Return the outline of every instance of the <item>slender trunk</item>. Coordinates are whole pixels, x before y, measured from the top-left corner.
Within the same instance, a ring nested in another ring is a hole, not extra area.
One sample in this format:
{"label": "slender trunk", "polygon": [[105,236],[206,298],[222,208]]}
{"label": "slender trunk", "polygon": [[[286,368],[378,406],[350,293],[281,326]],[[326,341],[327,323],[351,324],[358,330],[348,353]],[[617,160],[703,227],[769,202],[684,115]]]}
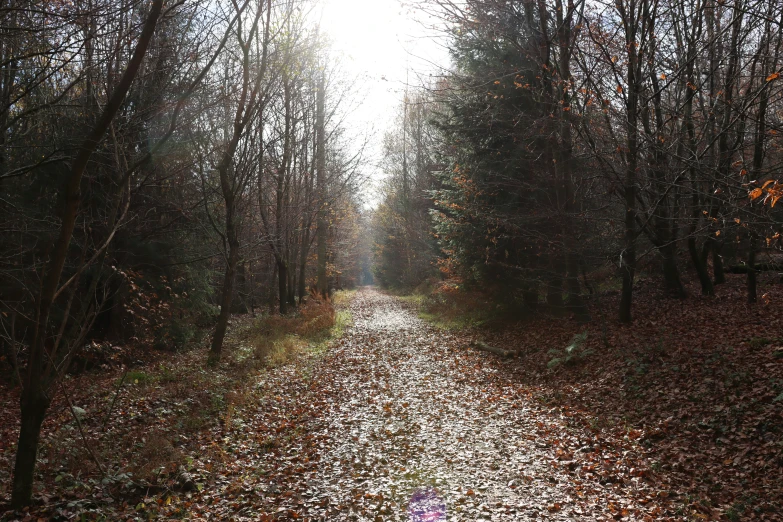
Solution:
{"label": "slender trunk", "polygon": [[539,302],[539,296],[538,287],[534,285],[529,285],[523,289],[523,301],[526,309],[532,312],[537,311]]}
{"label": "slender trunk", "polygon": [[319,204],[316,227],[317,253],[317,286],[318,292],[324,299],[328,294],[327,267],[327,211],[325,157],[325,123],[324,119],[325,89],[323,74],[319,80],[317,95],[317,119],[316,123],[317,141],[317,177],[316,181],[317,189],[317,197]]}
{"label": "slender trunk", "polygon": [[620,321],[624,323],[628,323],[632,321],[632,316],[631,311],[633,292],[633,286],[635,273],[636,253],[634,221],[633,217],[635,211],[634,204],[630,200],[636,196],[632,195],[635,191],[631,184],[627,183],[625,191],[629,193],[626,197],[625,247],[622,253],[621,258],[623,263],[621,268],[622,284],[619,317]]}
{"label": "slender trunk", "polygon": [[[695,80],[696,42],[701,30],[701,17],[697,17],[697,23],[693,25],[687,44],[686,57],[686,74],[683,80],[683,90],[686,94],[684,105],[684,127],[687,144],[687,150],[681,152],[681,156],[692,158],[691,163],[688,167],[691,193],[691,220],[688,232],[687,246],[693,264],[699,278],[702,295],[714,295],[714,287],[707,269],[706,259],[703,259],[698,250],[696,238],[697,229],[701,218],[699,181],[694,161],[697,156],[695,129],[693,118],[693,102],[696,92],[688,86],[693,85]],[[708,37],[712,38],[714,27],[714,8],[710,8],[707,13]],[[712,115],[708,128],[710,134],[714,136],[714,119]],[[714,63],[714,48],[710,45],[710,62]],[[712,75],[710,79],[711,93],[714,88]]]}
{"label": "slender trunk", "polygon": [[713,273],[713,280],[715,285],[722,284],[726,282],[724,266],[723,265],[723,259],[721,254],[724,246],[723,242],[712,238],[710,239],[713,243],[712,247]]}
{"label": "slender trunk", "polygon": [[[635,227],[636,211],[636,179],[637,157],[637,115],[638,89],[636,73],[637,61],[637,53],[635,45],[628,45],[628,52],[629,57],[628,72],[627,132],[627,164],[623,190],[625,197],[625,217],[624,248],[621,254],[621,269],[622,285],[619,314],[619,322],[628,323],[632,321],[631,313],[636,262],[636,231]],[[630,42],[635,42],[635,22],[631,20],[626,25],[628,33],[626,40]]]}
{"label": "slender trunk", "polygon": [[[753,179],[761,178],[765,154],[766,118],[769,99],[769,90],[766,85],[762,84],[754,138],[753,171]],[[749,248],[747,256],[747,297],[748,303],[757,303],[757,271],[755,267],[758,235],[752,230],[749,234]],[[760,79],[765,79],[774,68],[778,61],[781,39],[781,35],[778,30],[778,41],[774,55],[770,57],[769,48],[771,33],[772,6],[770,3],[765,30],[765,36],[766,46],[764,50],[764,57]]]}
{"label": "slender trunk", "polygon": [[[581,293],[581,287],[578,279],[579,269],[579,254],[577,250],[575,214],[578,208],[574,183],[573,146],[571,110],[559,110],[560,138],[561,142],[558,148],[558,159],[556,166],[560,171],[560,180],[562,185],[564,218],[565,226],[562,231],[566,269],[566,286],[568,294],[568,309],[580,323],[591,320]],[[556,1],[556,14],[558,26],[559,63],[558,63],[560,79],[566,85],[556,90],[560,97],[559,103],[565,109],[570,109],[570,95],[572,48],[574,17],[577,13],[573,0],[568,0],[566,8],[561,0]]]}
{"label": "slender trunk", "polygon": [[18,508],[29,504],[32,494],[36,461],[42,423],[45,418],[50,402],[43,389],[39,385],[25,390],[22,397],[21,418],[21,424],[16,454],[11,504]]}
{"label": "slender trunk", "polygon": [[689,237],[687,243],[692,262],[699,278],[703,295],[714,295],[714,287],[706,265],[706,258],[703,258],[699,252],[696,243],[696,239],[693,233]]}
{"label": "slender trunk", "polygon": [[[231,133],[217,168],[222,194],[225,204],[225,241],[228,247],[227,264],[221,298],[221,310],[213,337],[208,362],[212,364],[219,362],[223,342],[233,301],[234,283],[240,250],[239,234],[237,221],[239,215],[236,210],[236,199],[243,190],[248,178],[237,175],[234,165],[234,156],[254,108],[260,79],[256,79],[255,87],[251,86],[250,71],[251,60],[250,53],[250,43],[255,33],[263,10],[260,5],[250,30],[250,40],[243,42],[239,31],[237,34],[242,52],[242,86],[230,130]],[[262,72],[266,63],[262,58]],[[267,25],[270,18],[267,12]],[[242,27],[241,20],[237,26]],[[267,26],[264,33],[269,31]]]}
{"label": "slender trunk", "polygon": [[270,315],[274,315],[276,307],[276,293],[274,289],[276,281],[278,277],[277,272],[277,268],[278,266],[276,262],[273,262],[270,270],[271,278],[268,287],[268,307]]}
{"label": "slender trunk", "polygon": [[[676,234],[678,213],[669,211],[669,188],[666,177],[667,154],[661,145],[667,142],[666,131],[658,73],[652,66],[649,71],[649,80],[653,89],[652,102],[655,128],[652,127],[649,109],[645,111],[642,120],[649,142],[655,144],[650,152],[652,181],[656,201],[652,210],[653,216],[653,230],[650,234],[645,227],[646,232],[662,257],[662,265],[665,293],[670,296],[682,299],[687,296],[678,268]],[[658,43],[655,24],[651,22],[648,29],[649,35],[650,56],[654,57],[657,53]]]}
{"label": "slender trunk", "polygon": [[277,262],[278,284],[279,310],[281,315],[287,314],[288,310],[287,288],[288,274],[288,270],[287,263],[281,259]]}
{"label": "slender trunk", "polygon": [[307,257],[309,248],[310,236],[309,225],[305,230],[302,245],[300,251],[300,253],[298,287],[298,295],[300,306],[303,302],[304,297],[306,294],[306,275]]}
{"label": "slender trunk", "polygon": [[756,239],[751,235],[748,253],[747,256],[747,277],[746,281],[747,285],[747,297],[748,303],[757,303],[757,271],[755,267],[756,255]]}
{"label": "slender trunk", "polygon": [[568,309],[575,317],[578,322],[589,322],[591,318],[581,293],[581,286],[578,279],[579,271],[579,255],[575,252],[569,252],[567,255],[567,269],[566,286],[568,293]]}
{"label": "slender trunk", "polygon": [[551,266],[551,271],[547,286],[547,305],[549,312],[555,315],[560,315],[565,311],[562,292],[563,282],[563,276],[564,268],[562,260],[562,252],[552,253],[553,260]]}
{"label": "slender trunk", "polygon": [[681,299],[685,298],[687,295],[681,279],[676,257],[676,251],[672,242],[659,247],[659,251],[662,256],[662,265],[664,278],[665,292],[669,295]]}
{"label": "slender trunk", "polygon": [[221,355],[222,347],[228,323],[230,317],[234,294],[234,285],[236,277],[236,270],[239,258],[239,243],[235,238],[229,241],[229,253],[222,287],[221,300],[221,308],[212,340],[208,363],[213,364],[219,362]]}
{"label": "slender trunk", "polygon": [[[718,142],[719,150],[719,171],[725,181],[731,178],[730,167],[735,147],[729,144],[729,132],[732,121],[736,78],[739,65],[740,45],[740,32],[742,25],[744,9],[742,2],[738,1],[734,7],[734,14],[729,61],[723,88],[723,120]],[[717,239],[717,230],[714,224],[719,220],[723,202],[716,196],[710,212],[711,221],[705,247],[712,253],[714,285],[725,283],[725,275],[721,255],[722,241]],[[706,262],[708,257],[704,256],[704,262]]]}
{"label": "slender trunk", "polygon": [[292,263],[294,264],[288,269],[287,294],[287,298],[290,306],[292,306],[295,310],[296,306],[296,298],[295,294],[296,290],[296,283],[295,279],[296,275],[296,263]]}

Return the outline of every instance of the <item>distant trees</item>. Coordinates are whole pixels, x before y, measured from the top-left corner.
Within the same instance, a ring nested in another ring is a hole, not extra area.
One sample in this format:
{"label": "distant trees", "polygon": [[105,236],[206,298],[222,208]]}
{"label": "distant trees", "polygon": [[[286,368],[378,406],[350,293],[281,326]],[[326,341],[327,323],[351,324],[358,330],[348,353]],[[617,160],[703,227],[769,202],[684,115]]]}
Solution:
{"label": "distant trees", "polygon": [[[358,158],[348,153],[339,122],[339,96],[330,96],[330,90],[343,89],[323,38],[308,22],[299,2],[258,0],[218,3],[195,0],[95,0],[71,2],[15,2],[0,2],[0,268],[0,334],[2,358],[21,387],[20,430],[12,487],[14,507],[30,504],[41,425],[62,380],[89,341],[109,341],[176,350],[191,340],[197,327],[213,326],[210,361],[218,362],[231,311],[254,311],[263,300],[279,301],[282,313],[303,300],[317,273],[311,254],[316,214],[326,214],[324,251],[330,259],[326,285],[335,287],[338,273],[353,282],[362,270],[342,248],[358,248],[358,241],[350,240],[362,216],[355,188],[360,181]],[[322,80],[323,102],[322,119],[317,117],[316,93]],[[280,292],[269,292],[274,274],[278,275]],[[323,174],[321,183],[315,183],[316,166]]]}
{"label": "distant trees", "polygon": [[442,168],[437,162],[435,132],[429,121],[433,114],[433,103],[426,93],[417,93],[409,97],[406,95],[395,125],[384,137],[384,154],[382,166],[387,177],[381,190],[382,201],[374,213],[374,234],[375,276],[380,283],[389,286],[414,286],[436,272],[437,249],[432,230],[430,211],[433,207],[431,193],[434,186],[434,172]]}
{"label": "distant trees", "polygon": [[[448,27],[454,69],[424,95],[435,109],[426,120],[437,162],[444,166],[432,187],[433,229],[440,247],[439,262],[448,273],[506,294],[526,309],[545,308],[551,312],[569,311],[584,321],[588,319],[581,296],[585,282],[578,276],[602,265],[614,266],[622,282],[619,316],[622,321],[632,321],[633,288],[640,261],[660,269],[664,294],[685,298],[684,272],[692,269],[705,295],[724,281],[726,269],[748,273],[748,301],[756,301],[757,255],[771,261],[780,247],[781,215],[774,205],[780,196],[780,123],[776,108],[781,104],[781,2],[629,0],[593,3],[578,1],[473,0],[462,3],[428,0],[421,7],[442,17]],[[393,161],[397,169],[405,168],[405,158]],[[399,255],[406,251],[402,243],[392,248]],[[378,216],[388,215],[383,204]]]}

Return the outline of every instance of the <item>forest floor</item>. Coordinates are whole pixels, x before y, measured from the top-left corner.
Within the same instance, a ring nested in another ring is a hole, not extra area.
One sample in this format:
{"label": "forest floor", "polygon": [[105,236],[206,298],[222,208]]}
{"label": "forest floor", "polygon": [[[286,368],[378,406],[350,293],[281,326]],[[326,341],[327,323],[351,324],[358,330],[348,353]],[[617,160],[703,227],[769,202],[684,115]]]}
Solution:
{"label": "forest floor", "polygon": [[[781,309],[774,304],[745,309],[738,306],[739,290],[727,286],[726,298],[692,299],[685,303],[640,299],[634,328],[597,319],[587,328],[567,318],[449,330],[419,319],[416,307],[372,288],[361,289],[346,308],[353,322],[342,331],[270,368],[248,370],[248,359],[232,357],[217,370],[204,369],[200,350],[132,375],[133,386],[122,396],[109,426],[90,412],[110,401],[117,376],[73,396],[83,406],[91,395],[102,397],[97,407],[86,407],[85,431],[106,472],[100,473],[63,408],[48,423],[40,473],[44,476],[38,504],[25,514],[0,513],[0,520],[93,520],[331,520],[382,521],[408,520],[408,501],[417,488],[434,487],[445,500],[449,521],[582,520],[781,520],[783,462],[781,440]],[[1,403],[0,473],[6,485],[14,437],[12,396]],[[476,338],[517,353],[518,357],[505,359],[469,347]],[[249,330],[236,318],[232,332],[232,353],[241,353]],[[587,340],[568,358],[563,350],[574,334],[587,330]]]}

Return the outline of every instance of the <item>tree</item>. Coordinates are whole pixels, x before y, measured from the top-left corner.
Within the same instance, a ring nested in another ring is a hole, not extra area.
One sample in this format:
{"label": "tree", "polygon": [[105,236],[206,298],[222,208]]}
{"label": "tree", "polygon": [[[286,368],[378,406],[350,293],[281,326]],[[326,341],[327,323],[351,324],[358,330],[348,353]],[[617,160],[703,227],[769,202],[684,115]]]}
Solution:
{"label": "tree", "polygon": [[[63,192],[63,206],[60,212],[60,229],[44,269],[42,283],[38,294],[34,333],[22,383],[23,389],[21,397],[21,426],[16,455],[12,493],[12,505],[17,508],[29,504],[32,496],[33,477],[41,427],[51,401],[51,390],[60,377],[57,366],[61,362],[57,344],[52,347],[47,346],[50,333],[50,316],[55,297],[63,291],[60,282],[81,203],[81,182],[90,158],[104,137],[140,69],[162,11],[163,0],[153,0],[132,56],[121,78],[102,111],[97,121],[81,145],[71,165]],[[86,329],[84,324],[80,337],[83,337]]]}

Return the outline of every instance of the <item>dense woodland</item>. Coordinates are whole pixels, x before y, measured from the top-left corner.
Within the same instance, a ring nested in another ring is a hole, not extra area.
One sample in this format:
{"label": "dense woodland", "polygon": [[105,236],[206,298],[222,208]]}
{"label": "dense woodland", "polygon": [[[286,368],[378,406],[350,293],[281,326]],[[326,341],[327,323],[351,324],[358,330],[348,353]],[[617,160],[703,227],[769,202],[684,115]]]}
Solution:
{"label": "dense woodland", "polygon": [[[373,283],[395,290],[432,289],[481,294],[481,306],[540,324],[601,325],[604,347],[610,346],[606,312],[620,325],[639,325],[639,279],[646,281],[645,319],[670,305],[718,295],[729,277],[744,277],[742,302],[761,308],[781,298],[783,199],[783,0],[539,0],[418,0],[408,6],[433,23],[452,60],[437,74],[407,85],[397,113],[384,139],[378,205],[369,211],[365,194],[373,164],[363,155],[368,137],[354,134],[344,125],[358,92],[319,27],[314,3],[298,0],[80,0],[71,2],[0,0],[0,377],[14,400],[13,470],[1,476],[9,479],[8,509],[30,506],[54,467],[38,470],[45,420],[71,414],[104,485],[109,475],[93,452],[67,389],[77,377],[116,379],[117,365],[144,364],[201,345],[199,364],[230,374],[236,361],[223,349],[234,317],[264,317],[307,337],[314,309],[335,320],[330,300],[337,290]],[[105,434],[127,370],[101,424]],[[117,491],[151,491],[138,481],[117,486]],[[699,300],[700,314],[721,306]],[[579,349],[587,337],[575,336],[569,347]]]}
{"label": "dense woodland", "polygon": [[312,291],[325,296],[336,287],[357,283],[364,269],[355,254],[362,217],[356,187],[362,182],[356,148],[349,147],[341,119],[351,92],[316,25],[308,22],[311,6],[292,1],[279,2],[246,0],[241,2],[139,1],[20,2],[12,0],[0,4],[0,91],[2,98],[0,144],[0,228],[3,360],[22,387],[20,437],[14,473],[13,505],[24,505],[30,501],[40,426],[65,373],[76,363],[88,364],[84,346],[121,341],[173,349],[187,344],[199,327],[212,326],[210,360],[219,360],[230,313],[270,310],[286,314]]}
{"label": "dense woodland", "polygon": [[455,70],[406,96],[397,127],[386,139],[387,182],[384,199],[376,215],[378,276],[386,285],[415,286],[429,277],[455,278],[488,289],[528,311],[571,312],[588,320],[582,295],[593,292],[591,274],[621,280],[620,320],[631,322],[635,277],[641,270],[659,275],[661,293],[686,299],[684,281],[696,276],[702,295],[713,295],[728,271],[747,273],[747,302],[758,301],[756,281],[759,271],[780,269],[780,196],[780,120],[783,5],[778,2],[640,1],[623,2],[430,2],[423,7],[445,22]]}

